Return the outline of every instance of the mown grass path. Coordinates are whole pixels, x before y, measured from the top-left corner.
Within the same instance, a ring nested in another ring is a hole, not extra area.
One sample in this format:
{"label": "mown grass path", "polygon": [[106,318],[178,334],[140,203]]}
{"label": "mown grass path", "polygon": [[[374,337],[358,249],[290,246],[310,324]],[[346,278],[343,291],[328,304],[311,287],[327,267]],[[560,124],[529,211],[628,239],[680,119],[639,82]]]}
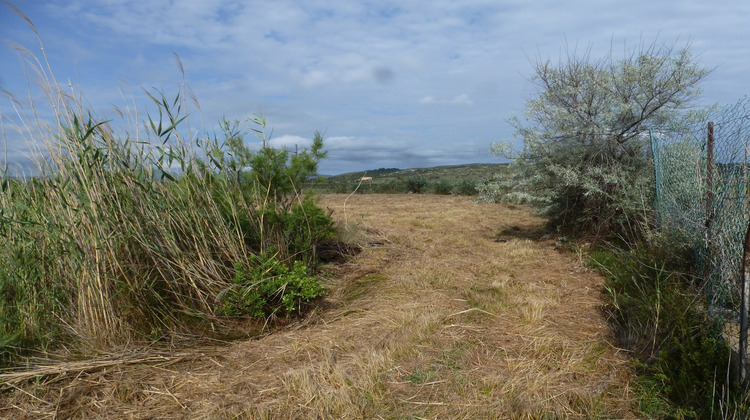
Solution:
{"label": "mown grass path", "polygon": [[311,316],[256,339],[197,349],[182,349],[158,362],[123,364],[80,373],[72,379],[17,385],[20,389],[5,391],[2,416],[33,417],[55,414],[64,417],[183,418],[451,418],[456,419],[529,418],[637,418],[628,384],[631,376],[626,354],[614,347],[601,308],[602,277],[579,264],[574,253],[556,250],[554,241],[541,235],[542,221],[520,208],[498,205],[475,204],[467,197],[410,195],[324,195],[320,204],[333,210],[335,219],[349,225],[352,238],[364,246],[363,252],[349,263],[328,268],[325,282],[329,294]]}

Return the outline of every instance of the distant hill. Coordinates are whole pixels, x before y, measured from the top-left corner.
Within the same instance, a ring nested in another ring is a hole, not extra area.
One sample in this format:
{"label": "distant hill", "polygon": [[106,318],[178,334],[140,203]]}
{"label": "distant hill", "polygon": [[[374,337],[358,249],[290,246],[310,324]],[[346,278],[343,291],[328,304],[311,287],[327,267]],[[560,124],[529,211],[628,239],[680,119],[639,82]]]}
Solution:
{"label": "distant hill", "polygon": [[396,168],[384,168],[362,171],[346,173],[338,175],[325,177],[327,182],[336,183],[340,183],[357,181],[361,178],[366,176],[373,178],[373,182],[409,177],[422,176],[432,179],[460,180],[467,179],[478,181],[482,181],[486,179],[491,179],[494,174],[503,170],[507,164],[497,164],[475,163],[474,164],[448,165],[425,168],[400,169]]}
{"label": "distant hill", "polygon": [[[472,195],[476,193],[475,186],[483,182],[492,179],[494,175],[505,170],[508,164],[497,164],[475,163],[476,164],[449,165],[424,168],[401,169],[395,168],[382,168],[348,173],[332,176],[321,176],[308,186],[322,192],[350,192],[356,189],[360,192],[380,192],[393,193],[414,191],[415,182],[420,192],[427,192],[439,194],[457,194]],[[372,179],[359,185],[359,180],[363,177],[371,177]]]}

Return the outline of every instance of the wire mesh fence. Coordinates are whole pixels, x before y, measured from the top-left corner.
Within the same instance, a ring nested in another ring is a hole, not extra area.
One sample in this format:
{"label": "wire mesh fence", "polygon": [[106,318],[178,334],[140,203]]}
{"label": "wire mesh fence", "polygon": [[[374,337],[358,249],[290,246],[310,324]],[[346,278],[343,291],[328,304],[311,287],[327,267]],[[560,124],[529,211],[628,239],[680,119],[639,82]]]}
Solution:
{"label": "wire mesh fence", "polygon": [[703,278],[708,299],[708,311],[721,322],[739,320],[741,309],[741,296],[744,243],[750,217],[750,204],[748,192],[750,177],[750,101],[746,98],[736,104],[713,113],[707,121],[679,130],[652,130],[650,134],[655,167],[656,205],[658,221],[662,229],[690,243],[695,251],[698,274]]}

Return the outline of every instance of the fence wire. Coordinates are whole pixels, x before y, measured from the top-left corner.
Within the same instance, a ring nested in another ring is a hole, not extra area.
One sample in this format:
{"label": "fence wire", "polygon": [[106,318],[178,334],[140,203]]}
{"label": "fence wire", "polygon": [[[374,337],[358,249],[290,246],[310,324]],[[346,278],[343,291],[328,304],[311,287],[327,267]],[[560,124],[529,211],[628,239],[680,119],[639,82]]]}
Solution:
{"label": "fence wire", "polygon": [[746,98],[736,104],[713,113],[706,121],[685,129],[672,131],[652,130],[650,134],[655,167],[656,205],[658,221],[663,231],[679,236],[690,244],[695,251],[698,274],[703,277],[708,299],[708,308],[712,315],[722,321],[737,320],[739,315],[744,239],[748,226],[749,215],[748,184],[750,180],[750,101]]}

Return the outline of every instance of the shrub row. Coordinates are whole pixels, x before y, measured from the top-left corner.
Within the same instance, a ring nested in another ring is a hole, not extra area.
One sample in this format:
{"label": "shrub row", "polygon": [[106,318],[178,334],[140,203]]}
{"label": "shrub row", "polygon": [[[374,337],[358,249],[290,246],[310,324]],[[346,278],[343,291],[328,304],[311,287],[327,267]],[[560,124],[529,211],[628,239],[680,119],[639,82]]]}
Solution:
{"label": "shrub row", "polygon": [[392,194],[415,193],[428,193],[440,195],[459,195],[472,196],[477,195],[477,182],[472,180],[462,180],[458,182],[442,179],[431,181],[424,177],[406,177],[408,178],[392,179],[380,182],[369,183],[365,182],[360,184],[356,182],[336,184],[332,185],[326,183],[325,180],[310,185],[315,191],[330,193],[351,193],[356,190],[357,193],[377,193]]}

